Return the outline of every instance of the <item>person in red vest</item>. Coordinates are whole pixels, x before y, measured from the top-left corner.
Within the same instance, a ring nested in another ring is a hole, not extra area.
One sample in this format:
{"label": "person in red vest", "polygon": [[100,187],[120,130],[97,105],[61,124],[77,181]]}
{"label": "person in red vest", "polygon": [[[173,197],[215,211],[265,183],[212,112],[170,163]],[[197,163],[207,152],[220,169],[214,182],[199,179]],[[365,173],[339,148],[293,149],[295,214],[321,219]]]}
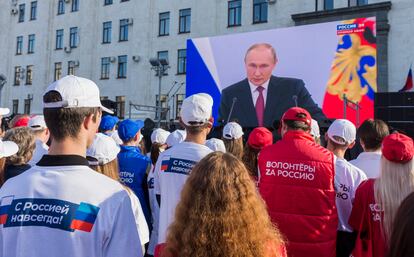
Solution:
{"label": "person in red vest", "polygon": [[336,253],[336,235],[338,220],[335,202],[334,173],[334,155],[329,151],[316,143],[310,134],[311,124],[311,116],[304,108],[294,107],[287,110],[282,117],[281,132],[282,139],[270,146],[266,147],[260,152],[258,160],[259,174],[258,188],[267,205],[272,222],[276,223],[281,232],[286,237],[288,256],[297,257],[334,257]]}

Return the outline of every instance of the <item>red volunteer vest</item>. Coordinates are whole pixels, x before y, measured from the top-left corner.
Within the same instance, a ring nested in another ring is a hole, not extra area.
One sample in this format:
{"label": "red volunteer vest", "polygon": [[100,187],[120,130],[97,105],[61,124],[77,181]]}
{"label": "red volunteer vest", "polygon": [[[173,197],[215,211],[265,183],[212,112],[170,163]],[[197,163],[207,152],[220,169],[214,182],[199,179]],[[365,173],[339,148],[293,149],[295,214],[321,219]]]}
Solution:
{"label": "red volunteer vest", "polygon": [[300,131],[288,131],[281,140],[272,145],[265,148],[259,153],[258,162],[260,172],[259,185],[259,190],[267,205],[271,219],[275,223],[286,238],[288,255],[292,257],[334,257],[336,253],[336,237],[338,221],[337,212],[335,204],[334,175],[334,158],[332,153],[314,142],[313,137],[307,133]]}

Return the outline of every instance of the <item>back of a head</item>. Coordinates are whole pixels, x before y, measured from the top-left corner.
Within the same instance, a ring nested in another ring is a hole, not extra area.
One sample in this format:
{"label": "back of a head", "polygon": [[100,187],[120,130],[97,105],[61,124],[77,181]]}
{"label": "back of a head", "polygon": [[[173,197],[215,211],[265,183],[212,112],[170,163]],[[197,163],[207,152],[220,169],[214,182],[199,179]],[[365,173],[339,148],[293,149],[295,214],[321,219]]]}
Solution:
{"label": "back of a head", "polygon": [[19,148],[18,152],[14,155],[7,157],[6,164],[16,165],[20,165],[27,164],[30,160],[32,158],[35,147],[35,138],[31,131],[28,127],[17,127],[7,131],[3,139],[5,141],[12,141],[17,144]]}
{"label": "back of a head", "polygon": [[394,220],[394,224],[390,240],[389,241],[389,251],[386,257],[403,257],[414,256],[414,245],[412,241],[414,237],[414,193],[411,193],[401,204],[398,210]]}
{"label": "back of a head", "polygon": [[[85,118],[93,114],[97,114],[101,109],[97,107],[82,107],[80,108],[45,108],[43,111],[45,121],[50,132],[52,138],[57,141],[61,141],[66,138],[77,138],[80,131],[81,126]],[[45,94],[43,98],[44,103],[50,103],[62,101],[61,95],[56,91],[50,91]]]}
{"label": "back of a head", "polygon": [[298,107],[292,107],[287,110],[283,115],[281,119],[284,125],[285,123],[286,127],[286,130],[298,130],[302,131],[309,132],[311,128],[311,123],[312,119],[311,116],[308,111],[302,108]]}
{"label": "back of a head", "polygon": [[212,112],[213,100],[211,96],[207,94],[203,93],[199,93],[190,96],[184,99],[181,108],[180,114],[180,118],[181,122],[185,128],[186,132],[191,135],[198,135],[212,126]]}
{"label": "back of a head", "polygon": [[282,241],[280,236],[271,223],[263,201],[259,195],[254,184],[242,162],[230,154],[218,152],[213,152],[201,160],[193,169],[181,193],[181,199],[176,209],[175,221],[170,227],[167,239],[167,245],[164,252],[166,256],[172,253],[175,256],[255,256],[264,256],[268,244],[280,245]]}
{"label": "back of a head", "polygon": [[388,135],[389,135],[389,129],[387,125],[384,121],[377,119],[366,119],[357,130],[357,134],[361,140],[363,144],[366,151],[375,151],[380,149],[381,147],[382,140]]}
{"label": "back of a head", "polygon": [[394,219],[397,210],[401,202],[412,192],[414,192],[414,147],[412,139],[402,134],[396,133],[385,137],[382,144],[382,154],[380,172],[380,177],[376,180],[374,185],[375,201],[381,205],[384,211],[383,220],[383,226],[386,238],[389,238],[393,227],[392,223]]}

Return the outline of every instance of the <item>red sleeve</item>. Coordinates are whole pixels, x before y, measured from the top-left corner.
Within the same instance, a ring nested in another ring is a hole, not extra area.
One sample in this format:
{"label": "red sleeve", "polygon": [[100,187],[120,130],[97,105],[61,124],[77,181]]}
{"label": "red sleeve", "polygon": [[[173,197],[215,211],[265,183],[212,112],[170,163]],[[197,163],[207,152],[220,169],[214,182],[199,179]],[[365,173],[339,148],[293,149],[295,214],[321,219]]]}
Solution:
{"label": "red sleeve", "polygon": [[369,204],[369,192],[371,185],[370,185],[372,181],[368,180],[363,182],[362,182],[356,191],[355,198],[354,203],[353,201],[353,206],[350,217],[348,222],[351,227],[356,231],[366,231],[368,226],[366,218],[367,216],[366,212],[368,211],[367,208]]}

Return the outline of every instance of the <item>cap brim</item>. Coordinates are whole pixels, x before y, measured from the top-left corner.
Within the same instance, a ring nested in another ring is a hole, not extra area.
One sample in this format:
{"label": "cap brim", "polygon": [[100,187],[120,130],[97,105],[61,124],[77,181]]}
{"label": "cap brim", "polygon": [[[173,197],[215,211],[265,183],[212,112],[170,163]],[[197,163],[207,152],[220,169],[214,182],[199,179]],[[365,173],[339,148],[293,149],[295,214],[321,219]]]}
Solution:
{"label": "cap brim", "polygon": [[106,112],[110,114],[114,114],[115,113],[111,110],[101,105],[101,107],[102,111]]}
{"label": "cap brim", "polygon": [[0,108],[0,115],[3,115],[1,116],[6,115],[10,113],[10,109],[8,108]]}
{"label": "cap brim", "polygon": [[1,157],[8,157],[13,155],[17,153],[19,149],[18,145],[12,141],[4,141],[2,142],[3,146]]}

